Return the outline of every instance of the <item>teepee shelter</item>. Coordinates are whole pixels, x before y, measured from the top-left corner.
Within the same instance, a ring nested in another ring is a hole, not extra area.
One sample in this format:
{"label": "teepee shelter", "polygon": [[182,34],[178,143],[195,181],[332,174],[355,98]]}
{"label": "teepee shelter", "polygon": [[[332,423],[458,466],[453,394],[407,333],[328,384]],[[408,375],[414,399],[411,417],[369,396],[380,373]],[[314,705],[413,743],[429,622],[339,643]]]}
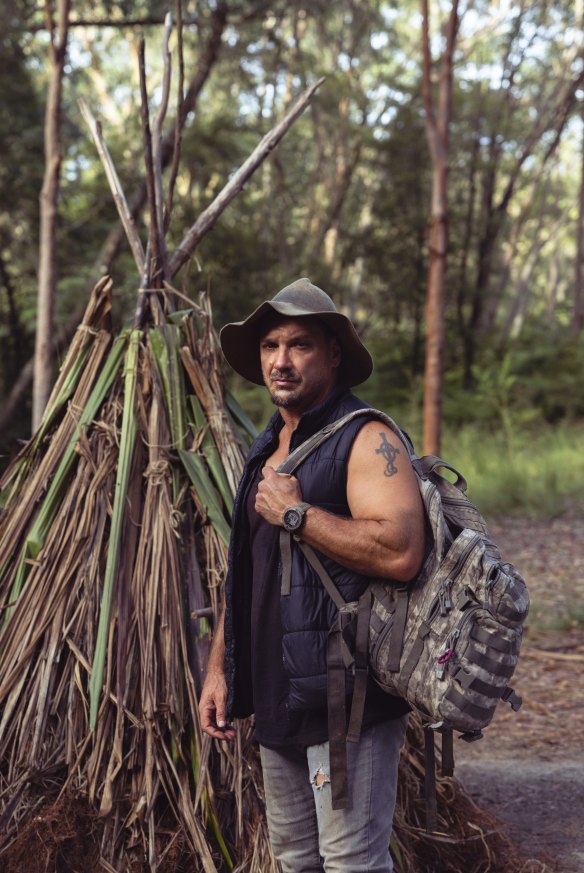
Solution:
{"label": "teepee shelter", "polygon": [[[281,122],[270,132],[171,254],[166,248],[159,136],[150,137],[147,106],[142,106],[150,211],[148,245],[143,249],[101,134],[87,107],[83,110],[103,160],[142,281],[133,325],[114,337],[110,321],[112,282],[106,277],[97,282],[52,392],[40,429],[15,458],[1,480],[0,555],[0,868],[7,873],[68,870],[80,873],[183,870],[278,873],[266,834],[259,760],[249,723],[239,723],[234,744],[217,743],[200,732],[197,701],[226,569],[230,519],[234,495],[253,428],[224,386],[219,349],[206,293],[194,304],[171,286],[172,279],[216,219],[309,102],[319,82],[304,93]],[[517,869],[511,849],[452,779],[438,785],[439,834],[427,834],[424,827],[423,764],[419,724],[413,723],[404,756],[394,842],[395,865],[400,872],[437,870],[471,872]]]}

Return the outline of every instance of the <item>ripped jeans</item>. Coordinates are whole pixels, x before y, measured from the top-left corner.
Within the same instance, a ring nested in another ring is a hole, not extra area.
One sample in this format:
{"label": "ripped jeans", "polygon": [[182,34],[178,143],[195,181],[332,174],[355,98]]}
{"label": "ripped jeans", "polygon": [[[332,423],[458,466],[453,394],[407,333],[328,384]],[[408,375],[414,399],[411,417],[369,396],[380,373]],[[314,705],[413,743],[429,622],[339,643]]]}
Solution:
{"label": "ripped jeans", "polygon": [[393,868],[389,847],[396,796],[399,756],[407,725],[407,716],[365,728],[358,744],[347,743],[347,769],[349,792],[349,805],[347,809],[333,810],[331,804],[328,742],[301,749],[297,747],[275,750],[260,747],[266,800],[268,826],[272,848],[285,873],[390,873]]}

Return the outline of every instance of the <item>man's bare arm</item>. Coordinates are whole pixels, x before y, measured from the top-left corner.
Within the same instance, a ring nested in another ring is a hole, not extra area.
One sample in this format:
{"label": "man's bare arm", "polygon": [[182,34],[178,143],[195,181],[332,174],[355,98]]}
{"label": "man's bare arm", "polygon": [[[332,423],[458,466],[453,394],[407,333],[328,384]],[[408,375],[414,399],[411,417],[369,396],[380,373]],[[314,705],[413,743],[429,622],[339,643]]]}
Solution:
{"label": "man's bare arm", "polygon": [[207,672],[199,702],[199,710],[202,729],[211,736],[219,740],[231,739],[235,738],[235,732],[227,721],[226,709],[227,697],[227,687],[225,679],[224,664],[225,651],[224,626],[225,604],[223,604],[219,620],[214,634],[210,652]]}
{"label": "man's bare arm", "polygon": [[[339,517],[316,507],[308,509],[300,536],[302,540],[318,549],[342,565],[367,575],[407,581],[415,576],[422,562],[424,546],[424,515],[422,501],[407,450],[389,428],[377,422],[370,422],[361,429],[355,441],[348,463],[347,496],[352,518]],[[291,505],[303,501],[297,478],[278,474],[271,468],[264,468],[264,478],[259,487],[256,508],[271,524],[281,525],[282,512]]]}

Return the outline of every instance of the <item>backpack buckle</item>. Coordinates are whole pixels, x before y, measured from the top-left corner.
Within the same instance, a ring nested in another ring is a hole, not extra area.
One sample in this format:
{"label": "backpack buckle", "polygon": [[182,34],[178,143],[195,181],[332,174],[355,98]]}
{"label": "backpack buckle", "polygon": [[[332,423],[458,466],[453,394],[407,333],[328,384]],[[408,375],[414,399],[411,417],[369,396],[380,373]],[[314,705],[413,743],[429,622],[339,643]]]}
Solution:
{"label": "backpack buckle", "polygon": [[507,687],[504,691],[501,697],[502,700],[509,703],[513,710],[513,711],[517,712],[521,708],[522,704],[522,697],[515,692],[513,688]]}
{"label": "backpack buckle", "polygon": [[459,736],[459,739],[463,740],[468,743],[471,743],[480,740],[484,735],[481,729],[477,730],[467,731]]}

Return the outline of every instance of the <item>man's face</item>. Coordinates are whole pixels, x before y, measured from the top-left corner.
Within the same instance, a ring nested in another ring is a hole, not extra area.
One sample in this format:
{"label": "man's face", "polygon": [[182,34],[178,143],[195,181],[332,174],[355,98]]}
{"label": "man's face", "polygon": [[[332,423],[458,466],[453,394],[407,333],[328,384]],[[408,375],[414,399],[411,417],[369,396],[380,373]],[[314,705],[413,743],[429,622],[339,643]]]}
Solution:
{"label": "man's face", "polygon": [[263,377],[274,405],[301,413],[317,405],[324,400],[336,385],[341,358],[339,345],[336,339],[329,336],[321,324],[314,318],[293,319],[281,320],[266,328],[260,339],[260,358]]}

